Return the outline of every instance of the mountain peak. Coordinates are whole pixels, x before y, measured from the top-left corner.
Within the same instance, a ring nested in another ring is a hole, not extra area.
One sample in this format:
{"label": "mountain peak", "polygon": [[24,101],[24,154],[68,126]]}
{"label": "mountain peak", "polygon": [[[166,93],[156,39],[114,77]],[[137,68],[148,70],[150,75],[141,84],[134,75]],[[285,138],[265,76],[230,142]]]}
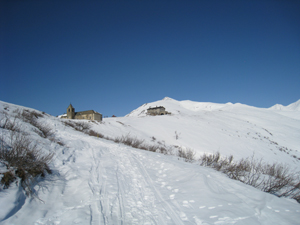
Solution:
{"label": "mountain peak", "polygon": [[169,97],[164,97],[166,98],[161,99],[165,101],[173,100],[175,100]]}
{"label": "mountain peak", "polygon": [[287,110],[296,111],[300,111],[300,98],[299,100],[295,102],[288,105],[289,106],[284,106],[280,104],[275,104],[274,106],[270,107],[270,109],[279,110]]}

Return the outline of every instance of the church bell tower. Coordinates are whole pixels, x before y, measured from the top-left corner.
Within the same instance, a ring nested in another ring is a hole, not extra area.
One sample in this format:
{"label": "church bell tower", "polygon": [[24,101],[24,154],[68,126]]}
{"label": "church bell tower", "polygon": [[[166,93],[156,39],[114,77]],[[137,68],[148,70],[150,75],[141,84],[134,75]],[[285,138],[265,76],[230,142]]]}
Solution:
{"label": "church bell tower", "polygon": [[74,109],[71,103],[67,109],[67,118],[70,119],[74,119],[75,117],[75,107]]}

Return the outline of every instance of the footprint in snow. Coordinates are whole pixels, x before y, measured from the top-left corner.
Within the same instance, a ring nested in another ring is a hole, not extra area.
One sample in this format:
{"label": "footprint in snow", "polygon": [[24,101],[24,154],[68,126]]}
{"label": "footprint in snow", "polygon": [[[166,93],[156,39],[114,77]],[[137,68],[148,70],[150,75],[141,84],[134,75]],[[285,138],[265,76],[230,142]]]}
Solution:
{"label": "footprint in snow", "polygon": [[214,216],[210,216],[210,218],[217,218],[219,216],[215,215]]}
{"label": "footprint in snow", "polygon": [[192,217],[194,218],[196,225],[207,225],[207,224],[202,222],[201,220],[197,218],[197,216]]}
{"label": "footprint in snow", "polygon": [[165,182],[160,183],[162,184],[161,187],[163,187],[168,183]]}
{"label": "footprint in snow", "polygon": [[174,199],[175,198],[175,194],[173,194],[169,196],[171,198],[169,199]]}
{"label": "footprint in snow", "polygon": [[199,209],[207,208],[206,207],[206,206],[200,206]]}
{"label": "footprint in snow", "polygon": [[172,190],[172,187],[170,186],[167,187],[168,190]]}
{"label": "footprint in snow", "polygon": [[188,219],[185,213],[184,212],[180,212],[180,217],[183,221],[187,221]]}
{"label": "footprint in snow", "polygon": [[189,208],[190,208],[188,201],[183,201],[183,206]]}
{"label": "footprint in snow", "polygon": [[208,209],[214,209],[216,207],[208,207]]}

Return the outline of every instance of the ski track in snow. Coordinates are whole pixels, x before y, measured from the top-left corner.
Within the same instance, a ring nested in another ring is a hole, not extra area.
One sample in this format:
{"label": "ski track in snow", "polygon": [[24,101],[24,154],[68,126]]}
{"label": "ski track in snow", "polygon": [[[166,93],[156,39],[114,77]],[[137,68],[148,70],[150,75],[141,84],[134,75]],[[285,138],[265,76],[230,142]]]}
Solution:
{"label": "ski track in snow", "polygon": [[[99,196],[99,202],[92,205],[92,212],[99,212],[92,216],[92,224],[182,224],[181,219],[169,204],[168,202],[164,200],[154,184],[154,182],[148,174],[139,158],[126,149],[118,148],[115,147],[103,154],[100,161],[96,162],[99,157],[93,157],[94,160],[91,172],[92,181],[93,185],[91,185],[94,197]],[[100,177],[101,183],[98,179],[93,179]],[[112,163],[104,163],[106,162],[114,162]]]}

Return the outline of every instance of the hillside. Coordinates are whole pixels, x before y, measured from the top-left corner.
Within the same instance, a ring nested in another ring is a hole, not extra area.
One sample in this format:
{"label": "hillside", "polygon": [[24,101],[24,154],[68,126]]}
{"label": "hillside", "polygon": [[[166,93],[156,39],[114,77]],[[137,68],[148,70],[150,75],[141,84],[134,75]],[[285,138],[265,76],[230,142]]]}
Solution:
{"label": "hillside", "polygon": [[[299,145],[300,147],[300,112],[296,106],[299,102],[288,106],[286,110],[279,110],[272,108],[266,109],[253,107],[237,103],[237,104],[228,103],[224,104],[194,102],[192,101],[179,101],[169,98],[165,98],[156,102],[145,104],[128,114],[127,116],[118,118],[106,118],[102,125],[94,128],[99,132],[112,137],[129,134],[140,139],[144,139],[148,143],[160,143],[167,146],[178,146],[195,150],[198,156],[204,153],[212,153],[219,152],[225,156],[233,155],[237,159],[254,155],[257,159],[263,159],[270,162],[281,162],[299,168],[300,158]],[[164,106],[171,115],[159,116],[149,116],[146,114],[148,107]]]}
{"label": "hillside", "polygon": [[[10,142],[11,132],[3,123],[6,118],[18,125],[20,132],[27,137],[44,153],[53,153],[54,157],[50,167],[53,173],[40,178],[32,185],[34,192],[32,197],[27,198],[19,183],[12,183],[9,189],[0,189],[0,224],[207,224],[297,224],[299,220],[300,205],[294,200],[278,197],[260,191],[243,183],[229,179],[226,175],[208,168],[199,166],[197,162],[187,163],[175,156],[140,150],[97,137],[90,136],[73,128],[65,123],[66,121],[32,109],[3,102],[0,102],[1,146],[7,146]],[[194,149],[199,154],[219,151],[223,155],[233,155],[236,159],[249,156],[262,157],[266,160],[287,163],[294,168],[299,168],[299,159],[300,122],[299,111],[290,109],[285,111],[273,109],[260,109],[240,104],[220,104],[185,101],[180,102],[169,98],[163,100],[143,105],[125,117],[117,118],[105,118],[102,123],[83,121],[69,121],[69,123],[79,122],[89,125],[91,129],[111,138],[127,135],[141,139],[146,143],[169,147],[175,151],[178,147]],[[43,138],[37,126],[22,119],[22,112],[27,111],[36,115],[36,123],[44,125],[54,132]],[[164,116],[147,116],[144,111],[150,106],[161,106],[173,114]],[[6,167],[0,163],[0,171],[5,173]],[[175,130],[178,136],[177,140]]]}

